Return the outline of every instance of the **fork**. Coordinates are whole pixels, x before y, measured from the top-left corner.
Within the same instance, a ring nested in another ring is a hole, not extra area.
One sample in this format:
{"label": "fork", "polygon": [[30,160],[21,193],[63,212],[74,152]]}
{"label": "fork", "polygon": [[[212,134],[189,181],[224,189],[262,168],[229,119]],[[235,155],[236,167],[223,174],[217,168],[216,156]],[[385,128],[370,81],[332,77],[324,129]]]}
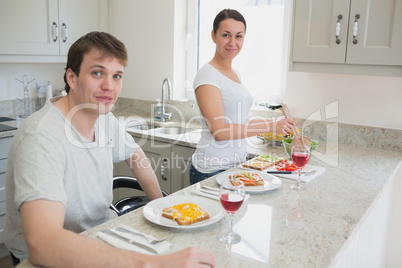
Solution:
{"label": "fork", "polygon": [[165,241],[167,239],[158,239],[150,237],[146,235],[140,233],[134,232],[123,227],[120,226],[115,229],[118,231],[119,231],[132,234],[141,236],[145,238],[149,244],[154,244]]}
{"label": "fork", "polygon": [[305,176],[309,176],[315,174],[316,172],[316,170],[313,170],[304,174]]}

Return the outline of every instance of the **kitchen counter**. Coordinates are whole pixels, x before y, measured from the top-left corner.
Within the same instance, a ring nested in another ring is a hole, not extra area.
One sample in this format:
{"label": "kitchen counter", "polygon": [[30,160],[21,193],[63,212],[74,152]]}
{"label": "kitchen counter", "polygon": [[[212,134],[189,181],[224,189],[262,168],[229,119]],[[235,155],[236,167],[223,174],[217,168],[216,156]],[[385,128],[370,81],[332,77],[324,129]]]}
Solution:
{"label": "kitchen counter", "polygon": [[[82,235],[101,241],[96,235],[99,230],[112,227],[121,223],[158,237],[165,237],[173,244],[169,253],[191,246],[195,246],[213,252],[218,261],[219,267],[326,267],[335,265],[334,261],[339,260],[339,256],[359,228],[384,187],[402,159],[400,152],[361,147],[350,145],[321,143],[319,152],[310,159],[310,164],[326,167],[326,171],[306,185],[306,189],[301,191],[292,191],[289,186],[295,182],[284,178],[280,188],[259,194],[253,194],[235,216],[235,230],[243,236],[242,243],[230,247],[220,242],[217,237],[220,233],[228,228],[227,218],[207,227],[185,230],[162,227],[150,222],[143,217],[143,207],[130,213],[86,231]],[[192,195],[191,190],[202,185],[217,187],[216,178],[212,177],[198,184],[188,187],[172,195]],[[254,148],[254,153],[265,153],[270,152],[283,155],[283,147],[267,147],[260,144],[260,148]],[[33,267],[27,259],[18,267]]]}

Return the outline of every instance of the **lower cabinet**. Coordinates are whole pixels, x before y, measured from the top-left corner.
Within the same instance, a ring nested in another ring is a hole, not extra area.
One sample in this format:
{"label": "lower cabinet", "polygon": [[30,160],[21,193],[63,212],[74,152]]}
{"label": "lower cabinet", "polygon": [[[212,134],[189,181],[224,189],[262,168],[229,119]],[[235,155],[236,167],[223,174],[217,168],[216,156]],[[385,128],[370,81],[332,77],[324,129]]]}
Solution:
{"label": "lower cabinet", "polygon": [[174,168],[171,169],[171,175],[172,179],[171,186],[171,192],[175,192],[186,187],[190,185],[189,178],[189,172],[192,156],[195,152],[195,148],[188,147],[176,145],[172,146],[172,155],[174,163]]}
{"label": "lower cabinet", "polygon": [[[195,151],[195,148],[188,147],[165,142],[157,141],[153,139],[143,139],[135,137],[134,138],[141,147],[145,153],[155,173],[161,188],[169,194],[175,192],[188,186],[189,184],[189,170],[192,156]],[[131,170],[130,170],[125,162],[122,162],[114,165],[114,175],[127,175],[132,176]],[[121,192],[115,193],[116,198],[122,198],[125,194]]]}
{"label": "lower cabinet", "polygon": [[12,141],[13,137],[7,137],[5,138],[0,138],[0,259],[6,256],[9,254],[7,249],[4,244],[4,233],[6,212],[5,193],[5,176],[7,161],[8,152]]}

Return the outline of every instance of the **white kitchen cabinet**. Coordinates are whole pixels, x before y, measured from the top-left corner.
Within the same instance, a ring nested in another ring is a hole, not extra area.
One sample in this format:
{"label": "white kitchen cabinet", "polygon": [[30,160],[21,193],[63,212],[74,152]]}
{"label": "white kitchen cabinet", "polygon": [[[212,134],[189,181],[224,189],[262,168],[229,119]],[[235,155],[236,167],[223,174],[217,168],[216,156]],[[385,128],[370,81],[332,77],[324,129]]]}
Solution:
{"label": "white kitchen cabinet", "polygon": [[[296,63],[326,63],[393,66],[402,66],[402,1],[396,0],[296,0],[294,6],[293,51],[292,60]],[[337,24],[339,28],[338,38],[336,34]]]}
{"label": "white kitchen cabinet", "polygon": [[5,176],[7,161],[8,152],[12,141],[13,137],[7,137],[5,138],[0,138],[0,258],[2,258],[8,255],[8,252],[4,244],[4,234],[6,206],[5,201]]}
{"label": "white kitchen cabinet", "polygon": [[170,194],[171,192],[171,160],[171,149],[172,145],[171,144],[153,140],[152,138],[147,140],[135,138],[136,142],[140,145],[149,160],[152,167],[158,180],[161,189],[165,191]]}
{"label": "white kitchen cabinet", "polygon": [[[0,3],[0,32],[2,33],[0,39],[0,49],[1,59],[10,59],[10,55],[14,56],[15,61],[19,62],[17,55],[24,56],[24,59],[30,59],[25,56],[63,56],[67,55],[68,50],[72,43],[80,37],[88,32],[96,30],[101,31],[109,31],[109,0],[88,0],[84,1],[76,0],[2,0]],[[41,60],[46,62],[46,57],[42,57]],[[60,57],[62,60],[66,57]]]}
{"label": "white kitchen cabinet", "polygon": [[195,148],[187,147],[186,146],[174,145],[172,148],[172,155],[173,167],[174,167],[171,171],[171,175],[172,179],[171,184],[171,192],[175,192],[186,187],[190,185],[189,177],[189,173],[192,156],[195,152]]}
{"label": "white kitchen cabinet", "polygon": [[[160,187],[169,194],[177,191],[189,185],[189,169],[191,161],[191,155],[195,152],[195,148],[188,147],[179,145],[175,145],[151,139],[142,139],[135,137],[134,138],[141,147],[149,160],[158,180]],[[126,175],[131,176],[133,175],[125,162],[122,162],[114,165],[114,175]],[[122,193],[118,193],[118,198],[126,197]]]}

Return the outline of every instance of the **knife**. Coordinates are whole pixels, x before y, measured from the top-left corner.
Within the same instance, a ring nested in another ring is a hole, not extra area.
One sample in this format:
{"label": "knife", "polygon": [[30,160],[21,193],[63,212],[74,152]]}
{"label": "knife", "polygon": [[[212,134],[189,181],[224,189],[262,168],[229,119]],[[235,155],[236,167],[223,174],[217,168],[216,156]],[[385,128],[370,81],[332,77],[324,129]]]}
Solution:
{"label": "knife", "polygon": [[108,229],[105,229],[101,231],[101,232],[123,241],[127,243],[129,243],[155,254],[158,255],[158,252],[153,248],[140,243],[128,238],[114,232]]}
{"label": "knife", "polygon": [[[295,172],[289,171],[267,171],[267,173],[272,174],[298,174],[296,170]],[[313,170],[309,171],[302,171],[301,174],[303,174],[307,176],[314,174],[316,171],[317,170]]]}
{"label": "knife", "polygon": [[292,171],[267,171],[267,173],[272,174],[292,174]]}

